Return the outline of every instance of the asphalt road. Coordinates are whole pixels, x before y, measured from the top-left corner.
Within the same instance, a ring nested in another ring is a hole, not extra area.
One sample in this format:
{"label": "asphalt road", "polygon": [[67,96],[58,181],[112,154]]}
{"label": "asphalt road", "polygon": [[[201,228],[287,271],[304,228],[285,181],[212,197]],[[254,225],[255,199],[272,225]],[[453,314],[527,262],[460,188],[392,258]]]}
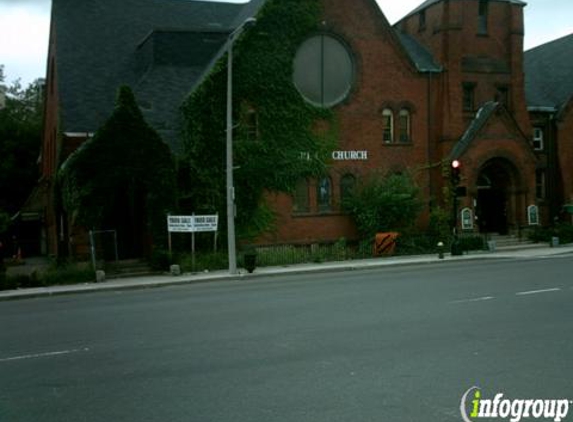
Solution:
{"label": "asphalt road", "polygon": [[472,262],[271,278],[152,289],[0,302],[0,422],[158,421],[300,422],[371,421],[460,421],[460,399],[471,386],[479,386],[485,398],[500,392],[509,398],[573,398],[573,256],[551,258]]}

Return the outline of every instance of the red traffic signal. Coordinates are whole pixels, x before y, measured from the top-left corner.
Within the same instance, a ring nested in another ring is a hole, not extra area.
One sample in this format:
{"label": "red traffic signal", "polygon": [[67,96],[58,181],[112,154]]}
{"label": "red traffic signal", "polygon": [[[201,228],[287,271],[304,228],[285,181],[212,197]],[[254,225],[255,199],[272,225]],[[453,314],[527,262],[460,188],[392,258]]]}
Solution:
{"label": "red traffic signal", "polygon": [[461,165],[460,161],[454,159],[451,163],[451,180],[453,184],[457,186],[460,182],[461,178]]}

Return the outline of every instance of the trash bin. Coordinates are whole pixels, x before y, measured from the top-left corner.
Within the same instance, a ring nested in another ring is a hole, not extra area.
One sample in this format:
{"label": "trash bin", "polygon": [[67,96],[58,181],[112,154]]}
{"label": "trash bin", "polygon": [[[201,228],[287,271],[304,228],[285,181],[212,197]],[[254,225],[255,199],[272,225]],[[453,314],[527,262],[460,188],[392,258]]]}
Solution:
{"label": "trash bin", "polygon": [[454,237],[451,244],[451,255],[454,256],[459,256],[463,255],[463,249],[462,245],[460,241],[457,237]]}
{"label": "trash bin", "polygon": [[245,269],[250,273],[252,273],[256,267],[256,262],[257,254],[256,249],[253,248],[246,251],[245,252],[243,256],[244,264]]}

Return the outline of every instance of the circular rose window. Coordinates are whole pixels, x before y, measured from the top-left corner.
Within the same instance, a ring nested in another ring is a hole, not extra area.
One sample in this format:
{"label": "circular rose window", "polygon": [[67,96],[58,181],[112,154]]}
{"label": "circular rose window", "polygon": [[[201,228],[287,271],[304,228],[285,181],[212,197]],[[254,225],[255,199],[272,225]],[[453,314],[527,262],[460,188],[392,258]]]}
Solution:
{"label": "circular rose window", "polygon": [[294,83],[299,92],[308,102],[321,107],[328,107],[336,105],[345,99],[348,95],[352,86],[354,71],[354,65],[351,55],[346,46],[332,36],[321,34],[308,39],[299,47],[294,60],[294,72],[293,77]]}

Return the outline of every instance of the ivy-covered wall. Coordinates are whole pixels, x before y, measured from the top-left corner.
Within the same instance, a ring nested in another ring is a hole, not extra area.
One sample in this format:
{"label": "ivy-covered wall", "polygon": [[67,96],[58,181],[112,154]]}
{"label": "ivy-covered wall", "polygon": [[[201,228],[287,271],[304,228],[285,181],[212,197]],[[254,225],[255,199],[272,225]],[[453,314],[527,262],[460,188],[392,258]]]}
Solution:
{"label": "ivy-covered wall", "polygon": [[[318,29],[322,13],[320,0],[268,0],[257,17],[256,25],[247,29],[235,44],[233,68],[234,156],[238,236],[244,239],[254,237],[271,228],[274,220],[273,213],[264,202],[264,191],[291,192],[300,178],[320,175],[326,172],[330,156],[336,141],[336,120],[333,111],[315,107],[304,101],[292,82],[294,56],[301,42]],[[191,181],[189,192],[185,193],[194,212],[218,212],[225,216],[225,127],[227,72],[225,56],[215,67],[198,89],[194,91],[184,105],[185,128],[184,141]]]}
{"label": "ivy-covered wall", "polygon": [[174,164],[170,150],[155,131],[146,123],[130,88],[122,85],[119,90],[114,111],[95,135],[72,154],[59,170],[58,179],[64,209],[70,219],[70,226],[98,230],[117,230],[120,258],[140,257],[148,253],[146,244],[149,239],[156,245],[166,244],[165,215],[174,209],[176,190]]}

